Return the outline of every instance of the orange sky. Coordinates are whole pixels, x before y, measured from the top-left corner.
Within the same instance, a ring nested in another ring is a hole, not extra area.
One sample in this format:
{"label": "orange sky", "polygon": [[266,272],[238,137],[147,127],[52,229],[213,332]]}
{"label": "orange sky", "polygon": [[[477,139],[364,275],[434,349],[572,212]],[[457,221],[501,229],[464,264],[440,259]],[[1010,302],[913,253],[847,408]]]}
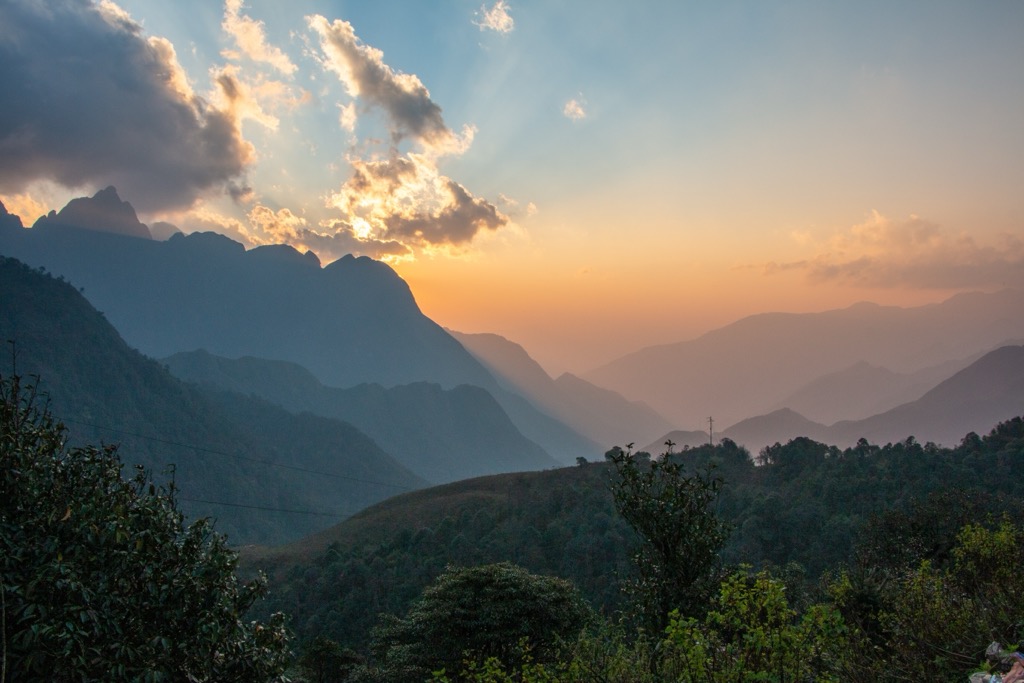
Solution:
{"label": "orange sky", "polygon": [[283,242],[315,251],[325,263],[351,252],[387,260],[409,282],[423,310],[443,326],[466,332],[495,332],[524,345],[551,372],[582,372],[641,346],[678,341],[760,311],[818,311],[866,300],[905,306],[938,301],[960,290],[1024,287],[1024,40],[1024,4],[1017,0],[885,2],[660,3],[658,10],[613,0],[548,2],[382,0],[371,3],[257,0],[153,2],[72,0],[50,8],[25,0],[9,0],[0,11],[0,81],[14,107],[0,115],[0,199],[30,225],[39,214],[113,183],[146,222],[168,221],[183,231],[214,230],[252,246]]}

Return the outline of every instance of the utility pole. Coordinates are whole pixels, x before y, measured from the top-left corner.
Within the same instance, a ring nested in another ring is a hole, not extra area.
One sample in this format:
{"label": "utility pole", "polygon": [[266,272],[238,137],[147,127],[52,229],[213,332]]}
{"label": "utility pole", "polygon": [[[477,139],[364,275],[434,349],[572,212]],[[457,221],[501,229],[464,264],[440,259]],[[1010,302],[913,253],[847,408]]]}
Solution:
{"label": "utility pole", "polygon": [[713,429],[713,424],[714,422],[713,417],[709,416],[708,420],[709,426],[709,445],[714,446]]}

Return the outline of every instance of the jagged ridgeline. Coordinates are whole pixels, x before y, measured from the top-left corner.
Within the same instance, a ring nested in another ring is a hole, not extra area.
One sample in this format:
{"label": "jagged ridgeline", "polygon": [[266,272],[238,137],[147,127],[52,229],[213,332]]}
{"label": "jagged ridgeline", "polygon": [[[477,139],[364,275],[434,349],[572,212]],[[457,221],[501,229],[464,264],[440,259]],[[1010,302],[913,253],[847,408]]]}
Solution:
{"label": "jagged ridgeline", "polygon": [[[407,284],[386,263],[349,255],[323,266],[312,252],[301,253],[289,245],[269,245],[249,249],[223,235],[212,233],[174,234],[166,241],[151,239],[128,202],[121,201],[114,188],[106,188],[91,198],[80,198],[36,221],[32,229],[23,229],[19,220],[0,209],[0,253],[67,278],[107,317],[129,345],[156,359],[199,349],[226,358],[252,357],[299,364],[327,387],[352,387],[363,383],[392,387],[427,381],[449,391],[464,384],[479,387],[491,394],[529,443],[493,441],[489,453],[475,452],[482,465],[476,471],[430,472],[431,481],[446,481],[479,473],[548,467],[572,462],[579,455],[591,457],[602,448],[497,383],[490,373],[455,339],[420,310]],[[513,466],[486,464],[493,454],[508,461],[520,458]]]}
{"label": "jagged ridgeline", "polygon": [[216,517],[218,530],[227,533],[232,543],[279,543],[321,529],[374,502],[423,485],[424,481],[404,468],[355,427],[341,421],[308,415],[295,415],[262,400],[230,393],[205,391],[175,379],[163,366],[130,348],[103,316],[70,284],[9,258],[0,257],[0,339],[11,340],[0,362],[0,373],[39,377],[39,388],[49,396],[52,412],[67,425],[72,443],[117,444],[126,465],[142,464],[164,481],[174,478],[187,514]]}

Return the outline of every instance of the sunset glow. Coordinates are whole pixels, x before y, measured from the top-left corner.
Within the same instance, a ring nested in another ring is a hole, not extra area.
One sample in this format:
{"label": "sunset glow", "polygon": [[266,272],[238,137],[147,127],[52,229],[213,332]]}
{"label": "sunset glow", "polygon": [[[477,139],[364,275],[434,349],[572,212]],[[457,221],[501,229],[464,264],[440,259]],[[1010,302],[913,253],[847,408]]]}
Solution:
{"label": "sunset glow", "polygon": [[611,2],[341,2],[229,0],[225,3],[67,0],[43,4],[18,1],[0,6],[0,73],[8,106],[0,116],[0,199],[29,226],[42,213],[113,183],[145,222],[169,221],[183,231],[216,230],[250,246],[283,242],[314,251],[325,264],[349,253],[386,260],[409,284],[423,311],[440,324],[462,332],[494,332],[520,343],[551,372],[583,371],[641,346],[684,340],[745,315],[768,311],[816,311],[868,300],[903,306],[939,301],[958,291],[1024,286],[1024,4],[1019,2],[663,3],[642,6]]}

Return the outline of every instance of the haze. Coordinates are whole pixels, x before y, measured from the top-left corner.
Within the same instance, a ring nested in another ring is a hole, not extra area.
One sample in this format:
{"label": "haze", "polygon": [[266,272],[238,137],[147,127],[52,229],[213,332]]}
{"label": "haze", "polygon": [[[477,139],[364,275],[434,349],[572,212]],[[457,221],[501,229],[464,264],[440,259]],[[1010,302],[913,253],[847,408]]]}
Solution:
{"label": "haze", "polygon": [[763,311],[820,311],[864,300],[907,306],[943,300],[955,292],[1024,286],[1024,128],[1019,124],[1024,107],[1024,4],[1019,2],[661,3],[637,7],[616,2],[270,2],[32,2],[17,0],[0,5],[0,201],[26,221],[112,184],[152,228],[218,231],[250,246],[283,242],[314,251],[325,264],[349,253],[386,260],[409,283],[424,313],[449,329],[500,334],[524,345],[549,371],[584,371],[646,345],[683,340],[746,315]]}

